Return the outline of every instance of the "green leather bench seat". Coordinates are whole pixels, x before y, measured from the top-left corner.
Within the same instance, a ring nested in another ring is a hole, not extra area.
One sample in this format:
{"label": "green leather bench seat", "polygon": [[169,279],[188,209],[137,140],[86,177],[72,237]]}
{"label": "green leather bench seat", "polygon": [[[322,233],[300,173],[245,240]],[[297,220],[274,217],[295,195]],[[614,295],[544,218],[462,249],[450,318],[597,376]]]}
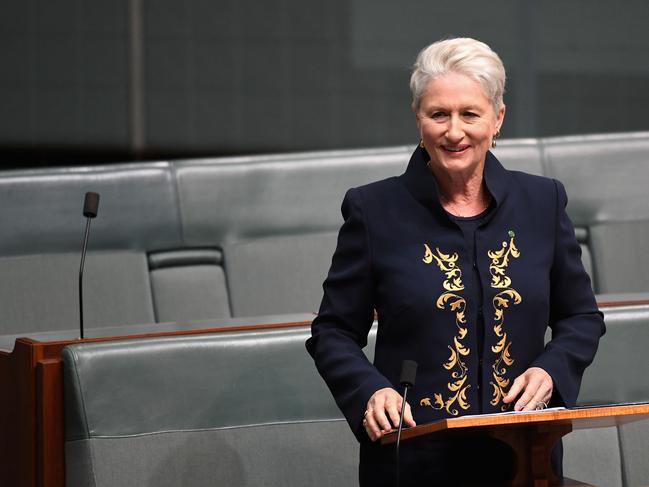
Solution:
{"label": "green leather bench seat", "polygon": [[[595,360],[585,372],[578,401],[580,405],[612,404],[630,402],[649,402],[649,362],[646,358],[646,351],[649,340],[649,305],[603,307],[607,331],[601,340]],[[568,435],[564,441],[565,455],[564,467],[566,476],[608,487],[622,486],[629,487],[649,484],[649,465],[646,460],[646,453],[649,449],[649,420],[619,427],[576,431]]]}
{"label": "green leather bench seat", "polygon": [[6,171],[0,173],[0,225],[2,232],[0,243],[0,273],[3,277],[0,287],[0,335],[21,334],[70,329],[78,325],[78,307],[77,284],[81,244],[85,222],[82,213],[84,192],[94,190],[101,194],[98,219],[93,221],[89,256],[86,261],[85,323],[88,328],[155,322],[146,252],[156,249],[182,246],[182,242],[176,195],[168,162],[102,166]]}
{"label": "green leather bench seat", "polygon": [[80,344],[66,347],[63,352],[66,426],[66,484],[71,487],[122,487],[147,485],[196,487],[210,485],[255,486],[351,486],[356,484],[357,454],[356,441],[303,347],[310,328],[297,328]]}
{"label": "green leather bench seat", "polygon": [[326,275],[336,243],[337,232],[341,223],[340,204],[347,188],[400,173],[408,162],[410,148],[399,147],[377,150],[361,150],[285,155],[174,161],[185,242],[189,246],[218,246],[222,249],[232,316],[241,316],[318,311],[322,292],[321,285]]}
{"label": "green leather bench seat", "polygon": [[593,276],[596,293],[623,293],[649,291],[649,261],[645,250],[649,235],[649,194],[646,189],[649,178],[649,133],[639,133],[611,134],[549,138],[543,141],[544,173],[563,182],[569,198],[568,211],[576,227],[585,229],[588,233],[586,241],[593,260]]}

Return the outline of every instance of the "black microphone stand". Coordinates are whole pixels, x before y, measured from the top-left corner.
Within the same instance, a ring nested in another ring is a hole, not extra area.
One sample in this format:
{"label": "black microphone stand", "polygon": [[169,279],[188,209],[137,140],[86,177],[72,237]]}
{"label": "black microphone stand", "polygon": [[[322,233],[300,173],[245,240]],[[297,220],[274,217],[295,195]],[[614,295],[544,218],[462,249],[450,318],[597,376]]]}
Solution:
{"label": "black microphone stand", "polygon": [[407,395],[408,389],[414,385],[418,363],[411,360],[404,360],[402,367],[400,381],[400,385],[404,387],[403,397],[400,415],[395,449],[396,459],[395,469],[396,481],[396,487],[400,487],[400,442],[404,415],[407,402]]}
{"label": "black microphone stand", "polygon": [[79,294],[79,306],[80,328],[80,338],[84,339],[83,303],[83,271],[84,267],[91,220],[97,216],[99,197],[99,193],[87,192],[85,196],[83,215],[87,217],[84,237],[83,242],[78,282]]}
{"label": "black microphone stand", "polygon": [[405,385],[404,388],[403,398],[399,424],[397,433],[396,448],[396,486],[399,487],[400,485],[400,444],[401,434],[403,426],[403,416],[404,416],[407,397],[407,392],[410,385]]}

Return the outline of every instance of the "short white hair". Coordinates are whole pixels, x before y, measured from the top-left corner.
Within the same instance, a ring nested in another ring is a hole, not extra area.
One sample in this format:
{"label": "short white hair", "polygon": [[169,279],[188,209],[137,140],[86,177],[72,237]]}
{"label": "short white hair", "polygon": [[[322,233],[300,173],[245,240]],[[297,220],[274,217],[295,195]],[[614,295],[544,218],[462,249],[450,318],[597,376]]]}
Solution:
{"label": "short white hair", "polygon": [[423,96],[430,82],[448,73],[455,73],[462,74],[476,81],[481,85],[496,111],[504,106],[503,98],[506,76],[504,66],[500,58],[486,43],[470,38],[453,38],[438,41],[426,47],[418,54],[410,80],[410,87],[413,97],[412,108],[418,110]]}

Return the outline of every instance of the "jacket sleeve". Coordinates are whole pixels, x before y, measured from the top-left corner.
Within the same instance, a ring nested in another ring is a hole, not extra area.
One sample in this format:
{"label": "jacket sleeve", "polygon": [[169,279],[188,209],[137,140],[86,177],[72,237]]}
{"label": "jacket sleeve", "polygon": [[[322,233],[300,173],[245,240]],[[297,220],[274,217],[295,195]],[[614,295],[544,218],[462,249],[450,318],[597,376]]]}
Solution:
{"label": "jacket sleeve", "polygon": [[323,285],[324,293],[319,313],[312,323],[312,336],[306,341],[306,347],[341,410],[359,441],[367,440],[367,436],[361,425],[364,411],[368,400],[376,390],[393,386],[368,360],[362,350],[367,343],[367,336],[373,322],[374,310],[374,289],[368,233],[361,206],[361,196],[357,188],[347,191],[342,206],[344,223],[340,230],[336,249],[328,275]]}
{"label": "jacket sleeve", "polygon": [[545,347],[545,351],[534,362],[532,366],[541,367],[549,373],[554,383],[553,406],[575,407],[583,372],[592,361],[597,350],[600,337],[605,333],[605,327],[602,314],[598,309],[592,289],[590,279],[584,269],[581,259],[581,250],[575,236],[574,229],[565,209],[567,202],[566,192],[562,184],[555,180],[556,194],[556,226],[554,258],[550,275],[550,325],[552,332],[552,338]]}

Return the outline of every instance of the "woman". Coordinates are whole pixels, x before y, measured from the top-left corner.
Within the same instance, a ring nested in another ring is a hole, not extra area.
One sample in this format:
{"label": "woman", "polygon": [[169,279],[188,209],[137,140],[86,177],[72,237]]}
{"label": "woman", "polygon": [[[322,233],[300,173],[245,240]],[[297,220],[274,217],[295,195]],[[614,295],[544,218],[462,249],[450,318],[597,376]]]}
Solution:
{"label": "woman", "polygon": [[[505,170],[488,148],[495,147],[505,115],[503,96],[506,72],[498,55],[482,42],[461,38],[436,42],[419,53],[410,82],[420,142],[403,175],[349,190],[341,206],[344,218],[318,317],[314,320],[307,348],[361,445],[360,485],[393,485],[393,450],[380,447],[377,440],[397,424],[402,400],[396,389],[403,359],[411,359],[419,363],[416,385],[410,393],[403,422],[408,426],[460,415],[534,409],[548,405],[574,407],[583,370],[592,360],[605,328],[580,258],[580,249],[565,210],[567,199],[562,184],[551,179]],[[402,447],[402,476],[406,484],[459,485],[501,481],[509,476],[511,457],[499,442],[425,441],[405,443]],[[376,311],[379,320],[374,365],[361,353]],[[553,339],[544,347],[544,335],[550,325]],[[555,458],[555,468],[560,469],[560,457]]]}

